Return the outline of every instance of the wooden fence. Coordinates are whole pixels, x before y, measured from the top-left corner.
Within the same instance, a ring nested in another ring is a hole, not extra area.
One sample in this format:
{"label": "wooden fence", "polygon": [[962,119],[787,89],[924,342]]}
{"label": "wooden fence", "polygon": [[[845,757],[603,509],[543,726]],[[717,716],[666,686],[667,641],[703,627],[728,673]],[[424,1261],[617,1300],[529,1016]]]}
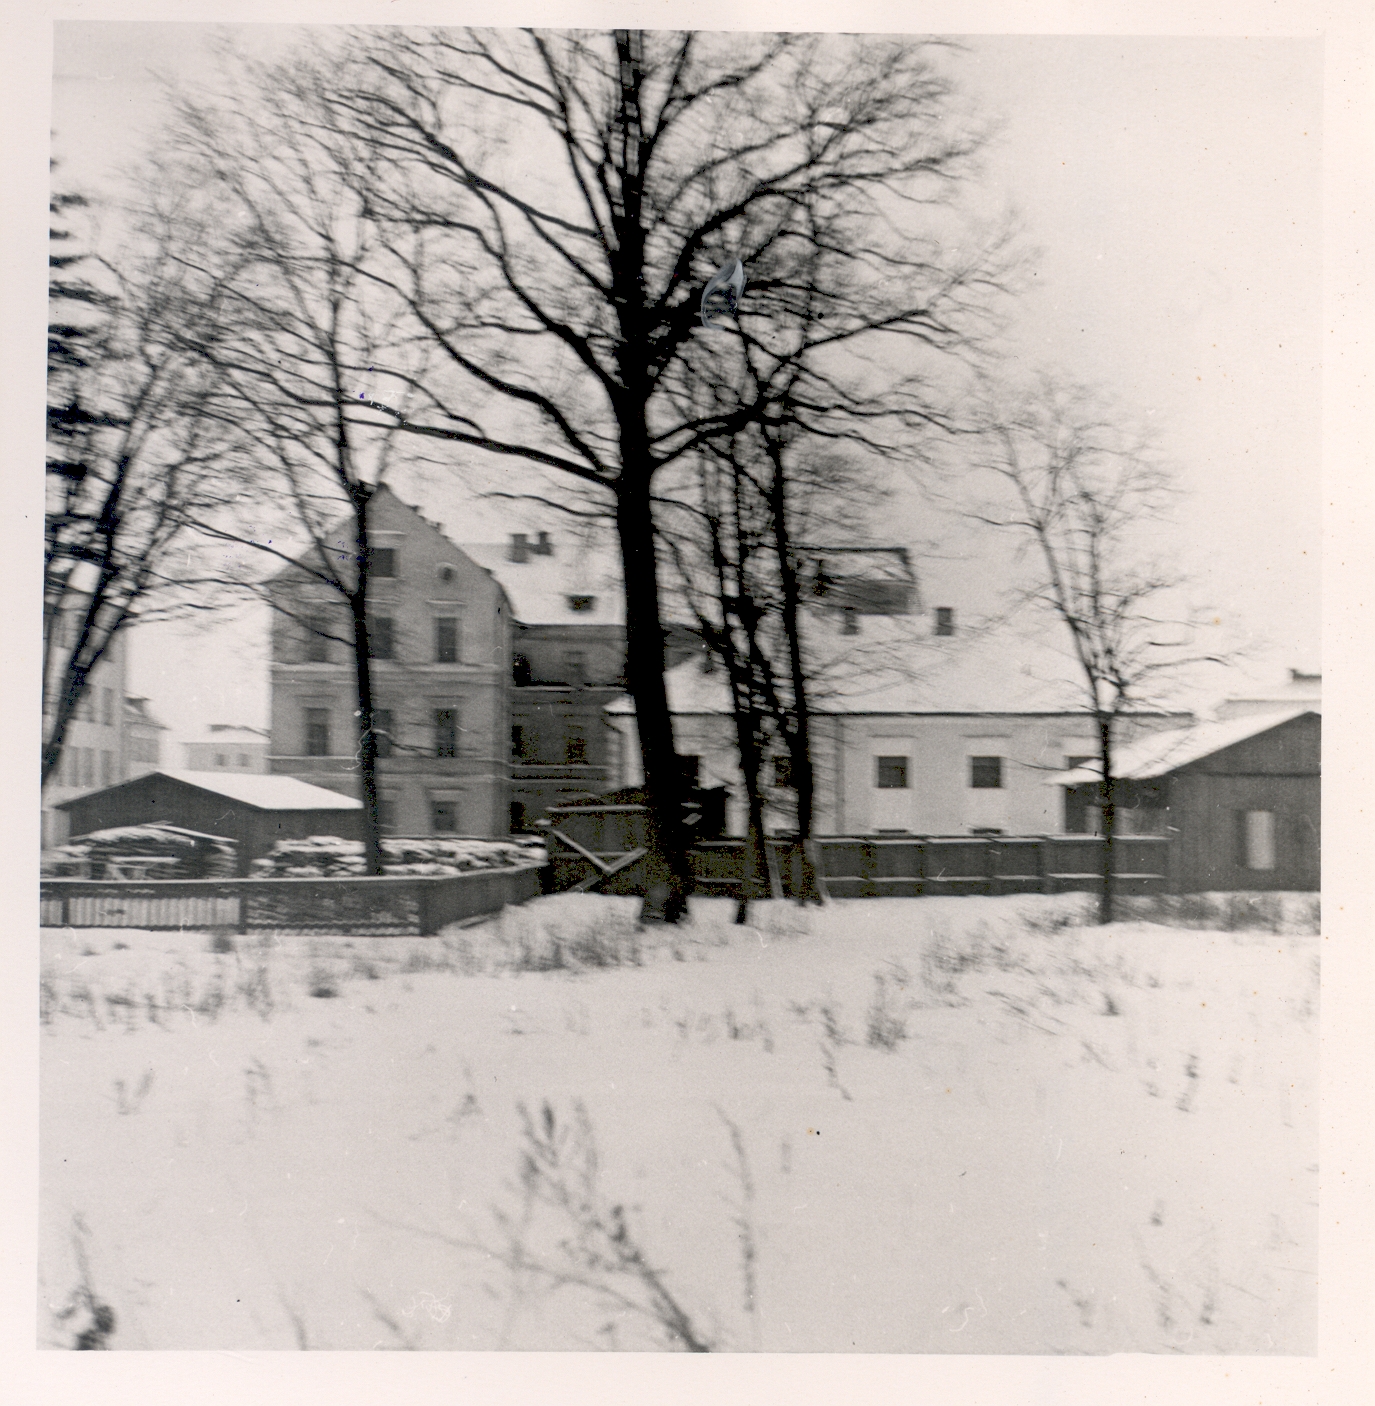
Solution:
{"label": "wooden fence", "polygon": [[[826,883],[833,898],[856,897],[1091,892],[1102,887],[1102,838],[1086,836],[921,836],[875,837],[830,836],[817,840]],[[630,894],[643,892],[646,835],[644,807],[636,805],[569,806],[551,808],[547,835],[552,889]],[[1170,887],[1169,840],[1158,836],[1118,836],[1114,842],[1114,874],[1121,894],[1164,892]],[[734,893],[742,882],[744,840],[700,841],[692,851],[693,872],[700,892]],[[792,894],[791,846],[784,840],[770,840],[787,896]]]}
{"label": "wooden fence", "polygon": [[307,934],[432,935],[448,924],[499,911],[504,905],[522,902],[541,894],[543,866],[533,864],[439,876],[404,875],[375,877],[208,880],[91,880],[44,879],[40,889],[40,921],[43,926],[130,928],[161,930],[226,928],[241,932],[268,930]]}

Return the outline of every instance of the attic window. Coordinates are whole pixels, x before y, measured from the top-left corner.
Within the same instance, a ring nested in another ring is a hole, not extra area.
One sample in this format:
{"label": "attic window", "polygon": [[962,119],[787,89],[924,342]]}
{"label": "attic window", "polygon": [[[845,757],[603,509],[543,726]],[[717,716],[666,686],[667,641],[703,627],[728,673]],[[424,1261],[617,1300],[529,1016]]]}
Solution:
{"label": "attic window", "polygon": [[572,612],[579,613],[589,612],[595,608],[597,596],[588,594],[572,594],[567,597],[569,608]]}
{"label": "attic window", "polygon": [[437,576],[440,581],[445,584],[452,583],[457,575],[456,570],[452,565],[444,564],[437,567]]}

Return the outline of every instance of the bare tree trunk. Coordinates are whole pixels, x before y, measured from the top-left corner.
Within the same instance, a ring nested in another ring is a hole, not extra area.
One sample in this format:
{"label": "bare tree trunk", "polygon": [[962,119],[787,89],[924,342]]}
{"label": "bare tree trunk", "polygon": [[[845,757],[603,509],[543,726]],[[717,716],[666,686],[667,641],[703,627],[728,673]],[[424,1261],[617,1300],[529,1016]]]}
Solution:
{"label": "bare tree trunk", "polygon": [[372,877],[382,875],[382,863],[376,779],[377,752],[370,665],[370,652],[367,624],[367,592],[370,570],[370,550],[368,530],[368,510],[373,490],[369,484],[355,483],[349,488],[355,516],[355,544],[357,567],[357,586],[349,596],[354,644],[360,783],[360,798],[363,808],[363,839],[365,872]]}
{"label": "bare tree trunk", "polygon": [[1100,811],[1103,842],[1101,853],[1102,867],[1102,884],[1099,909],[1099,924],[1109,924],[1114,920],[1115,896],[1114,836],[1115,832],[1115,782],[1112,769],[1112,745],[1113,721],[1112,716],[1100,713],[1097,719],[1100,745],[1100,760],[1102,772],[1100,783]]}
{"label": "bare tree trunk", "polygon": [[635,707],[642,756],[649,825],[646,891],[641,920],[675,922],[685,916],[692,884],[683,816],[683,784],[681,763],[676,753],[664,678],[665,654],[656,565],[655,541],[647,475],[624,478],[617,490],[617,518],[626,605],[626,683]]}

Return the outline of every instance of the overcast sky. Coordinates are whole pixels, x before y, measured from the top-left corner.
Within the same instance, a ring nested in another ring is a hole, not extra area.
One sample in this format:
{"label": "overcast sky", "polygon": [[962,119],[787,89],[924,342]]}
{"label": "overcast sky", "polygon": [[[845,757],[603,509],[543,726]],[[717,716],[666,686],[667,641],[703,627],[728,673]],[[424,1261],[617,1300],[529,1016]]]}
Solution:
{"label": "overcast sky", "polygon": [[[1152,423],[1188,494],[1178,530],[1160,545],[1198,580],[1198,593],[1259,646],[1251,673],[1278,679],[1287,666],[1318,667],[1319,626],[1322,52],[1313,39],[975,36],[955,69],[967,101],[1002,128],[985,161],[984,199],[1014,207],[1040,257],[1030,291],[1019,300],[1012,337],[1020,358],[1102,382]],[[159,109],[152,70],[175,71],[192,84],[208,70],[201,25],[61,22],[56,28],[53,126],[64,186],[115,190],[119,166],[157,133]],[[174,668],[165,635],[134,642],[131,691],[147,694],[180,735],[210,721],[266,722],[266,672],[252,639],[238,643],[228,673],[208,638],[178,644]],[[930,524],[915,504],[892,514],[886,530],[915,542],[929,536]],[[931,562],[923,571],[929,588],[946,597],[960,590],[961,571]],[[270,50],[290,36],[285,27],[239,27],[252,45]]]}

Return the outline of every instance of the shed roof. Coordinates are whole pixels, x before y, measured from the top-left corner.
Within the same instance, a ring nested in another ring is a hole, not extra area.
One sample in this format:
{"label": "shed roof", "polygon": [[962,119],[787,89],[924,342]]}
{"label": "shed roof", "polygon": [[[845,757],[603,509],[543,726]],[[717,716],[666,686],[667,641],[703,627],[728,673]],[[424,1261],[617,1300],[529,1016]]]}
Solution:
{"label": "shed roof", "polygon": [[[353,810],[361,809],[361,801],[284,775],[239,775],[180,770],[158,769],[133,780],[103,790],[109,791],[146,781],[149,776],[163,776],[199,790],[232,799],[256,809],[267,811]],[[98,792],[90,792],[60,803],[57,808],[63,809],[88,800]]]}
{"label": "shed roof", "polygon": [[[1122,748],[1117,755],[1113,769],[1116,780],[1146,780],[1159,778],[1241,742],[1269,731],[1302,716],[1319,715],[1320,710],[1310,707],[1298,707],[1154,733]],[[1089,764],[1047,778],[1049,784],[1072,786],[1096,783],[1101,777],[1097,765]]]}

